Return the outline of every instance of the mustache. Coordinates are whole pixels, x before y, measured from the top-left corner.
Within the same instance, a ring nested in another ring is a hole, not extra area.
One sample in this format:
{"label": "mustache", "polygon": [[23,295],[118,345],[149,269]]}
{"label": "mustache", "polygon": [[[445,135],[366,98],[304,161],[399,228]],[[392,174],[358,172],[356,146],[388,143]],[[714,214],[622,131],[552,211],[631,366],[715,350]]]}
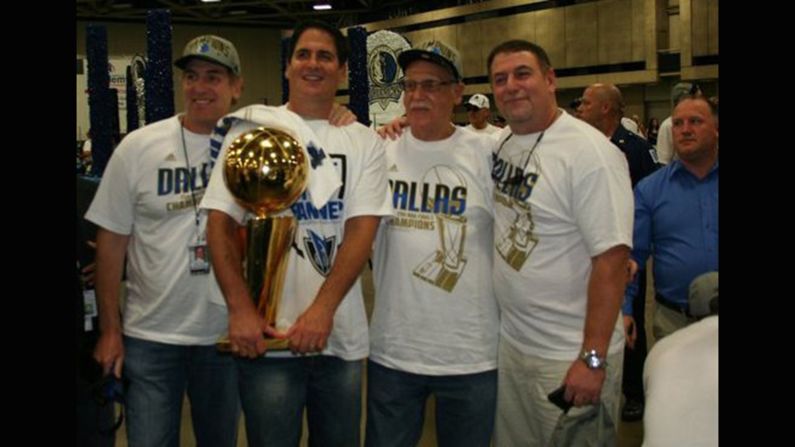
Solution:
{"label": "mustache", "polygon": [[425,101],[420,100],[418,101],[412,101],[409,105],[409,110],[416,109],[429,109],[432,107],[431,104]]}

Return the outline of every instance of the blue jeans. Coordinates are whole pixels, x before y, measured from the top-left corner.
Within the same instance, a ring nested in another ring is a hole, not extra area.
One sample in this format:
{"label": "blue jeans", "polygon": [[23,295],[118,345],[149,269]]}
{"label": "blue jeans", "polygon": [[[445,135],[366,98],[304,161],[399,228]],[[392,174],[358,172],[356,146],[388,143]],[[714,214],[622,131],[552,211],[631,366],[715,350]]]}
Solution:
{"label": "blue jeans", "polygon": [[432,392],[436,398],[436,416],[438,446],[463,447],[468,446],[489,447],[494,425],[497,385],[497,371],[493,370],[474,374],[435,376],[412,374],[385,367],[368,360],[367,420],[365,446],[370,447],[381,447],[416,446],[421,437],[426,401]]}
{"label": "blue jeans", "polygon": [[240,408],[236,365],[232,357],[219,354],[214,345],[208,346],[187,346],[158,343],[124,336],[125,351],[124,374],[130,382],[126,392],[126,427],[129,446],[134,447],[178,447],[183,399],[186,390],[190,402],[192,420],[197,447],[236,447]]}
{"label": "blue jeans", "polygon": [[346,361],[336,357],[319,355],[293,358],[276,358],[238,359],[240,374],[240,396],[246,422],[247,439],[250,446],[272,447],[281,446],[298,447],[301,436],[303,410],[306,405],[309,434],[309,446],[336,447],[360,446],[362,383],[363,361]]}

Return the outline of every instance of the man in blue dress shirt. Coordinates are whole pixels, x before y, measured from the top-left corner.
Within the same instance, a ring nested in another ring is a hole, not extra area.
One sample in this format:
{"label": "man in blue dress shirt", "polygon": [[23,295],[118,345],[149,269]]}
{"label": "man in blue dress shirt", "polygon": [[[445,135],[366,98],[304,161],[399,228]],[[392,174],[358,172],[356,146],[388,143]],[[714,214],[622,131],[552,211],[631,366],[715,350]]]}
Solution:
{"label": "man in blue dress shirt", "polygon": [[[658,340],[693,321],[688,308],[688,287],[694,278],[703,273],[718,270],[718,106],[699,96],[682,100],[675,108],[672,116],[674,148],[679,158],[638,183],[635,189],[635,215],[632,259],[639,265],[645,265],[648,256],[653,256],[653,270],[657,304],[653,320],[653,333]],[[627,288],[625,297],[633,297],[639,283],[636,278]],[[632,299],[625,299],[624,315],[632,315]]]}

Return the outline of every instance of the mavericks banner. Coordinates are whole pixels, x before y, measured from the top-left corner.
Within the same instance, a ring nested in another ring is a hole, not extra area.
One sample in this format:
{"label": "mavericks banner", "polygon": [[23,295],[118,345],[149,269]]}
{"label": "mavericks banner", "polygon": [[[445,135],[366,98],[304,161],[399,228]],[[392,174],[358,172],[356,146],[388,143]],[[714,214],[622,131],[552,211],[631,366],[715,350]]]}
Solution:
{"label": "mavericks banner", "polygon": [[397,62],[398,55],[402,52],[411,48],[409,41],[401,35],[391,31],[383,30],[370,34],[367,38],[368,71],[369,83],[369,111],[372,128],[377,128],[395,118],[404,115],[404,108],[401,101],[402,91],[398,83],[403,77],[403,73]]}

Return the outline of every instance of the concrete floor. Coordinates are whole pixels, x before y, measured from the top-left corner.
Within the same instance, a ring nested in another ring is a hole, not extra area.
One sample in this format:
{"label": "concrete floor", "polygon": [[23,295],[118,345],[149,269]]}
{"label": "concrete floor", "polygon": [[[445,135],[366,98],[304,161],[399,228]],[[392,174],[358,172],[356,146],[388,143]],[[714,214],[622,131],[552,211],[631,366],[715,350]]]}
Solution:
{"label": "concrete floor", "polygon": [[[620,421],[618,435],[618,447],[640,447],[643,439],[643,426],[641,421],[630,423]],[[426,408],[425,426],[418,447],[436,447],[435,423],[433,418],[434,400],[430,399]],[[192,431],[192,423],[190,417],[190,408],[186,400],[183,404],[183,408],[181,432],[181,447],[195,447],[196,443]],[[365,298],[365,304],[368,314],[371,315],[373,303],[373,289],[371,272],[367,268],[362,276],[362,281]],[[646,271],[649,272],[647,282],[646,321],[651,322],[655,303],[654,300],[652,271],[650,263]],[[125,427],[123,425],[117,433],[116,447],[127,447]],[[247,447],[244,422],[241,414],[240,431],[237,446],[242,447]],[[650,348],[653,344],[653,336],[650,323],[646,327]],[[307,447],[307,441],[306,428],[301,441],[301,447]],[[362,425],[362,441],[364,438],[364,419]],[[366,411],[363,403],[363,412]]]}

